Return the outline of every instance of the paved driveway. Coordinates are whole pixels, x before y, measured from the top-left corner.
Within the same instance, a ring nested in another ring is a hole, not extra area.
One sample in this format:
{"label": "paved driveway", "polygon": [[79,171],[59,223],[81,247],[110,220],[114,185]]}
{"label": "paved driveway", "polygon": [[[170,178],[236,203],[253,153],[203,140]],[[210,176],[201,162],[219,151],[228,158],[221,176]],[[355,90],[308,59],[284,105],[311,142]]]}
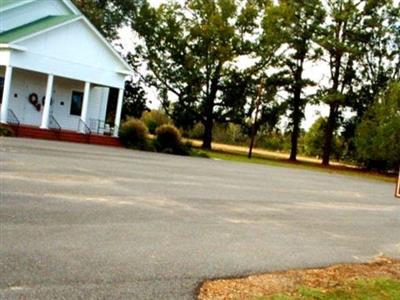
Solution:
{"label": "paved driveway", "polygon": [[319,266],[340,262],[365,261],[379,254],[400,257],[400,201],[393,197],[393,184],[317,172],[139,152],[121,149],[24,139],[0,138],[1,196],[0,299],[77,299],[192,299],[201,280],[208,277],[226,277],[291,268]]}

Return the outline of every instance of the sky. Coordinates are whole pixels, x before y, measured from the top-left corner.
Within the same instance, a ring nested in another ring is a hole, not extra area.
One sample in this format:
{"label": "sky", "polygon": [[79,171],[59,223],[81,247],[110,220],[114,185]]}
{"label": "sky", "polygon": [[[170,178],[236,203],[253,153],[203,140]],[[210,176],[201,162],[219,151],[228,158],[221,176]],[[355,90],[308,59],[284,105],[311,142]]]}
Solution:
{"label": "sky", "polygon": [[[329,112],[329,107],[323,103],[319,105],[307,105],[305,111],[305,118],[302,124],[302,128],[308,130],[319,116],[328,116]],[[312,64],[308,64],[305,69],[304,76],[318,83],[326,83],[327,79],[328,69],[326,65],[321,63],[316,63]],[[120,41],[118,42],[121,43],[123,47],[126,51],[133,51],[135,47],[135,43],[137,42],[137,38],[135,34],[128,27],[124,27],[119,30]],[[160,102],[158,99],[157,91],[153,88],[146,88],[148,102],[148,106],[152,109],[156,109],[160,107]],[[157,6],[166,1],[164,0],[148,0],[153,6]],[[239,64],[244,67],[250,63],[244,59]],[[284,127],[285,124],[280,124]],[[285,120],[282,121],[285,123]]]}

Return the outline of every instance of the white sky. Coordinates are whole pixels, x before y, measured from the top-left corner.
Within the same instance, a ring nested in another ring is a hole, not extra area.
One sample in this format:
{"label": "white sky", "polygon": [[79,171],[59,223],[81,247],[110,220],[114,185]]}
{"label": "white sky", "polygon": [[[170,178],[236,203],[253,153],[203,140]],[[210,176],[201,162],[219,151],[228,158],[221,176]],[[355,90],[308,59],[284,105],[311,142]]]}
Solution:
{"label": "white sky", "polygon": [[[305,119],[302,124],[302,127],[308,131],[309,128],[320,115],[327,116],[329,112],[328,106],[324,104],[319,105],[307,105],[305,112]],[[306,69],[304,74],[305,78],[309,78],[318,83],[321,82],[326,81],[326,77],[328,73],[328,69],[326,65],[321,63],[319,64],[310,64]],[[119,30],[120,40],[119,42],[121,43],[125,50],[130,51],[134,50],[137,39],[136,35],[132,32],[130,28],[124,27]],[[148,107],[155,109],[160,106],[160,102],[158,99],[157,91],[153,88],[146,88],[148,103]],[[162,3],[168,2],[165,0],[148,0],[152,5],[157,6]],[[247,65],[246,60],[240,62],[240,64]]]}

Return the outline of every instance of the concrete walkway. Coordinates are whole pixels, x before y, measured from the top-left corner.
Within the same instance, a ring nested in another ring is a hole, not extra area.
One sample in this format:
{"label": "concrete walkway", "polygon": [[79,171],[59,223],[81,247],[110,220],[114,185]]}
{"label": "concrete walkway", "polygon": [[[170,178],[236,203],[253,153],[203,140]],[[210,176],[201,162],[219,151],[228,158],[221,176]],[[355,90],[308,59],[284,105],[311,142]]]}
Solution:
{"label": "concrete walkway", "polygon": [[23,139],[0,138],[0,238],[0,299],[107,299],[192,299],[200,282],[205,278],[233,276],[291,268],[323,266],[334,263],[364,261],[381,254],[400,258],[400,200],[393,198],[394,184],[318,172],[140,152],[106,147]]}

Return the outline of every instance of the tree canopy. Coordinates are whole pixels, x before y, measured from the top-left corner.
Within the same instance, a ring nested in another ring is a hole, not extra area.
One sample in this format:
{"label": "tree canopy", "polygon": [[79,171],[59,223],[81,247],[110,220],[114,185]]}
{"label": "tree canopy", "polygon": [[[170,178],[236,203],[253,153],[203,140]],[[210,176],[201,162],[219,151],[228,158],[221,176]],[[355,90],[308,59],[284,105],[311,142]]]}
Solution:
{"label": "tree canopy", "polygon": [[[201,123],[203,130],[203,148],[211,148],[214,127],[223,128],[227,124],[239,124],[243,135],[249,135],[253,127],[266,136],[273,136],[277,127],[283,132],[280,137],[290,136],[291,151],[290,160],[296,160],[298,151],[304,151],[304,147],[298,147],[299,140],[314,143],[315,149],[307,154],[321,155],[323,164],[327,165],[332,157],[357,160],[365,164],[366,158],[362,149],[366,149],[363,140],[367,132],[373,133],[380,126],[376,102],[383,97],[391,97],[387,87],[393,90],[393,82],[398,82],[400,74],[400,5],[392,0],[283,0],[273,1],[243,0],[209,0],[167,1],[154,8],[147,0],[73,0],[87,17],[110,39],[116,38],[118,28],[128,24],[136,34],[134,38],[136,46],[129,55],[130,62],[141,78],[139,83],[131,83],[129,90],[133,93],[137,92],[138,97],[131,96],[125,112],[143,110],[144,91],[138,86],[145,85],[156,89],[162,108],[177,126],[187,131]],[[317,120],[306,137],[301,129],[306,107],[309,103],[325,105],[329,108],[328,117]],[[312,65],[317,66],[317,72],[321,72],[319,81],[309,72]],[[389,123],[390,131],[397,130],[396,123]],[[387,150],[390,156],[397,155],[395,151]],[[385,158],[389,165],[393,165],[390,159]]]}

